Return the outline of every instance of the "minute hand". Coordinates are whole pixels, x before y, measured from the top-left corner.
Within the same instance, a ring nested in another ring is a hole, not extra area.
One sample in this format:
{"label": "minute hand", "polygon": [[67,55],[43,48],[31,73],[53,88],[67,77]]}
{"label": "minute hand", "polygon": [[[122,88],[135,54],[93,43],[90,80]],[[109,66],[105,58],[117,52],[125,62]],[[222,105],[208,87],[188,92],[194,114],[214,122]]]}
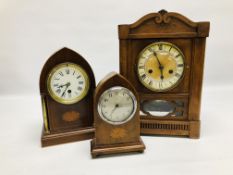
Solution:
{"label": "minute hand", "polygon": [[163,81],[164,76],[163,75],[163,68],[164,68],[159,59],[158,58],[157,53],[155,52],[153,52],[154,56],[155,56],[157,61],[158,61],[159,65],[159,68],[161,73],[161,77],[160,77]]}

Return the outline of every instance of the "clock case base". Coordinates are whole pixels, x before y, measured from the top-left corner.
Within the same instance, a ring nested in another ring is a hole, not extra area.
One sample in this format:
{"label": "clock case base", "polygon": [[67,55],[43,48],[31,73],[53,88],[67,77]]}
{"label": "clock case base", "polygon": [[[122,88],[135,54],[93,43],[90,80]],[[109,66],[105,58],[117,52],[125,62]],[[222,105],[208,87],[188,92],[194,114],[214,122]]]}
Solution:
{"label": "clock case base", "polygon": [[84,140],[91,139],[94,137],[94,133],[95,129],[92,127],[88,128],[87,128],[79,130],[65,132],[59,133],[52,133],[54,134],[46,133],[43,128],[42,132],[41,141],[41,146],[44,147],[60,144],[72,142]]}
{"label": "clock case base", "polygon": [[184,121],[164,120],[157,120],[141,119],[141,135],[151,135],[178,136],[188,137],[194,139],[198,139],[200,136],[200,121]]}
{"label": "clock case base", "polygon": [[128,144],[128,145],[125,143],[112,146],[110,145],[106,146],[102,145],[103,146],[97,146],[94,138],[91,142],[91,152],[92,158],[95,158],[102,155],[107,155],[114,154],[125,153],[136,152],[143,153],[145,149],[145,146],[143,142],[140,137],[140,139],[139,142],[131,143]]}

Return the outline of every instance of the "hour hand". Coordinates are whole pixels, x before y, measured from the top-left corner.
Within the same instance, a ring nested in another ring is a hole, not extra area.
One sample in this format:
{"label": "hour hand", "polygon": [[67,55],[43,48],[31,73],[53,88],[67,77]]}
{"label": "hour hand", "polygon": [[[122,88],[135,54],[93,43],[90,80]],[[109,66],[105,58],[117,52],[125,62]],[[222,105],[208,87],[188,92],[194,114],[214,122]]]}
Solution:
{"label": "hour hand", "polygon": [[69,86],[70,85],[69,81],[68,83],[58,86],[58,88],[60,88],[64,86]]}

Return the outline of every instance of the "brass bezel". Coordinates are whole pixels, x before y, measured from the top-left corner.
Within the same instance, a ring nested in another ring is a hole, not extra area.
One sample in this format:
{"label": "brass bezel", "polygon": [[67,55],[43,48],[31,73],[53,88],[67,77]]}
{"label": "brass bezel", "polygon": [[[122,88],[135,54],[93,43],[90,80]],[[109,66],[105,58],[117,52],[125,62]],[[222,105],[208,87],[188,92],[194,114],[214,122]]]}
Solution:
{"label": "brass bezel", "polygon": [[[137,74],[140,82],[147,88],[152,91],[157,92],[165,92],[175,88],[181,81],[183,79],[185,70],[185,58],[183,53],[176,45],[169,42],[164,42],[158,41],[160,42],[154,42],[146,46],[140,53],[138,57],[137,68]],[[179,80],[174,84],[170,87],[165,89],[159,89],[161,90],[153,88],[147,84],[143,81],[139,74],[138,68],[139,60],[142,55],[145,51],[145,50],[154,45],[158,45],[160,44],[169,45],[176,49],[181,55],[183,60],[184,68],[181,76]]]}
{"label": "brass bezel", "polygon": [[[47,79],[47,85],[48,91],[51,97],[56,101],[62,104],[67,104],[65,105],[77,103],[78,102],[84,98],[86,96],[90,86],[90,81],[88,76],[85,70],[80,66],[74,63],[68,62],[64,62],[66,63],[62,63],[55,66],[50,72]],[[50,84],[52,75],[59,69],[68,65],[74,68],[83,74],[84,79],[86,84],[84,91],[77,97],[71,100],[65,100],[62,98],[57,96],[52,90]]]}

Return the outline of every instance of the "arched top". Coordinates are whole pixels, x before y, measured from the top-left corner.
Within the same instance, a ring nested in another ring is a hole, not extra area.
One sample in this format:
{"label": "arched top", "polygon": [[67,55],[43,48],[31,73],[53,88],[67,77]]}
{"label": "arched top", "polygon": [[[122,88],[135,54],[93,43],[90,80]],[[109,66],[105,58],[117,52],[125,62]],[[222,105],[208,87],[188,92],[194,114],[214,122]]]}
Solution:
{"label": "arched top", "polygon": [[153,19],[155,23],[170,23],[173,17],[181,21],[187,25],[191,27],[197,27],[197,23],[196,23],[192,21],[186,17],[178,13],[172,12],[167,12],[166,10],[162,10],[157,13],[151,13],[144,16],[134,23],[130,25],[130,28],[135,28],[141,25],[142,25],[143,22],[148,20]]}
{"label": "arched top", "polygon": [[126,88],[133,92],[138,101],[138,96],[137,92],[133,86],[126,78],[119,74],[115,72],[111,72],[105,76],[98,84],[95,91],[95,99],[99,99],[97,98],[106,90],[114,86],[121,86]]}
{"label": "arched top", "polygon": [[50,72],[55,66],[62,63],[69,62],[77,64],[81,66],[87,73],[89,77],[90,81],[90,89],[96,88],[95,87],[95,79],[94,74],[90,65],[89,64],[81,55],[74,51],[66,47],[63,47],[63,48],[54,53],[51,57],[48,58],[43,67],[40,76],[40,83],[39,81],[40,87],[40,93],[43,94],[48,94],[47,87],[47,79]]}
{"label": "arched top", "polygon": [[119,25],[119,38],[121,39],[132,38],[151,38],[156,37],[154,38],[159,38],[172,37],[170,38],[179,37],[207,37],[209,32],[209,22],[194,22],[186,17],[178,13],[172,12],[167,12],[166,10],[162,10],[157,13],[151,13],[144,16],[135,22],[131,24],[127,25]]}

